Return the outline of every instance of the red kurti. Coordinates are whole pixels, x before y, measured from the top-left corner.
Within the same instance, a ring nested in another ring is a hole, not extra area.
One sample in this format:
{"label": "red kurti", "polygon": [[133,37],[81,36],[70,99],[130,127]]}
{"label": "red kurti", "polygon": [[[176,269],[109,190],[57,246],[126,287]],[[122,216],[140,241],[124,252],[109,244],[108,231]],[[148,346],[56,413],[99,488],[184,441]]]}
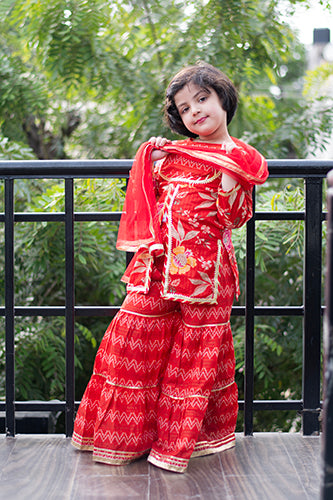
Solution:
{"label": "red kurti", "polygon": [[149,455],[148,460],[159,467],[180,472],[185,471],[190,457],[221,451],[234,446],[238,405],[237,398],[237,387],[234,381],[235,364],[233,342],[229,321],[234,297],[238,290],[238,274],[231,238],[231,228],[242,226],[252,215],[251,188],[245,189],[239,183],[229,192],[223,192],[220,186],[222,172],[203,162],[170,153],[155,169],[154,175],[159,223],[163,244],[164,254],[154,258],[145,245],[137,252],[123,278],[128,282],[128,294],[119,312],[109,326],[96,356],[94,371],[81,402],[76,419],[72,443],[80,449],[93,451],[93,460],[113,464],[124,464],[144,455]]}
{"label": "red kurti", "polygon": [[239,183],[227,194],[221,188],[222,173],[200,161],[196,161],[171,153],[155,169],[156,196],[161,233],[164,244],[164,255],[158,259],[153,257],[145,246],[141,247],[125,273],[123,280],[128,283],[128,289],[145,293],[149,290],[154,261],[160,270],[163,286],[161,296],[167,299],[193,303],[217,303],[219,279],[225,265],[231,267],[233,273],[237,297],[239,291],[237,266],[231,238],[231,229],[242,225],[252,216],[252,189],[245,191]]}

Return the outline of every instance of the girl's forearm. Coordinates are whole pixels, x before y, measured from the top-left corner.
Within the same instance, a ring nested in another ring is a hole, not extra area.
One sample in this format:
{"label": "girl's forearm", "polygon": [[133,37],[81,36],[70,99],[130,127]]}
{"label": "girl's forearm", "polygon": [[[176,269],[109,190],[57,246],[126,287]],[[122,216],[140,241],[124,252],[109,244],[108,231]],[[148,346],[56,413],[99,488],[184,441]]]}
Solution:
{"label": "girl's forearm", "polygon": [[226,173],[223,173],[222,176],[221,184],[223,191],[230,191],[237,183],[237,181]]}

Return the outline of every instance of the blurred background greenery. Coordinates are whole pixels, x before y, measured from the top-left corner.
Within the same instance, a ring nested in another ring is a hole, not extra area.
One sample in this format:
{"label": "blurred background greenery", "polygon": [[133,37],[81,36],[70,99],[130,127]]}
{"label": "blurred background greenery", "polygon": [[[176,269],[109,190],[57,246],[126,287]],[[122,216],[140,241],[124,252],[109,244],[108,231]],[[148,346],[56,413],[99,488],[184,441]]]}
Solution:
{"label": "blurred background greenery", "polygon": [[[325,91],[333,75],[333,62],[321,61],[315,69],[308,70],[306,49],[287,22],[297,6],[311,4],[306,0],[134,0],[0,0],[0,159],[69,159],[132,158],[138,146],[154,134],[176,138],[163,123],[163,94],[168,81],[181,67],[203,60],[217,66],[229,76],[239,90],[239,106],[229,133],[252,144],[268,158],[298,158],[315,157],[330,143],[332,128],[332,98]],[[64,227],[59,223],[40,223],[17,223],[15,229],[15,305],[64,305]],[[65,371],[64,354],[65,326],[62,318],[22,318],[16,320],[16,399],[63,399]],[[263,222],[257,224],[256,265],[256,305],[301,305],[303,298],[303,226],[301,221]],[[302,376],[302,322],[300,318],[277,317],[257,320],[255,335],[255,399],[301,398]],[[76,303],[86,305],[120,304],[126,290],[119,281],[125,267],[124,254],[115,250],[117,223],[78,222],[75,227],[75,255]],[[108,318],[79,318],[76,323],[76,398],[80,399],[91,372],[96,350],[108,324]],[[121,210],[124,193],[124,181],[89,179],[75,182],[75,207],[76,211]],[[61,181],[17,180],[15,202],[16,211],[63,211],[64,186]],[[302,182],[292,179],[269,181],[257,191],[257,210],[300,210],[304,208]],[[255,430],[298,430],[299,418],[292,412],[263,412],[255,416]],[[244,318],[234,317],[233,324],[237,364],[236,376],[242,398],[244,358]],[[241,277],[244,284],[245,228],[233,232]],[[4,398],[4,328],[0,330],[0,397]],[[0,302],[4,304],[4,272],[0,272]],[[329,0],[318,0],[320,5],[329,9]],[[0,269],[4,269],[3,249],[0,258]],[[0,226],[0,236],[4,242],[4,228]]]}

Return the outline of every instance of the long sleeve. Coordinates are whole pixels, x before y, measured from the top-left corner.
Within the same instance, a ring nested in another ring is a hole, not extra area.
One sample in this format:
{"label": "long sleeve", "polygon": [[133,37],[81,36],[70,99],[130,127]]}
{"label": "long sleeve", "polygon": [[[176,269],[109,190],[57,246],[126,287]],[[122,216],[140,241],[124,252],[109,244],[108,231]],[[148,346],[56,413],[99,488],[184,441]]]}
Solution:
{"label": "long sleeve", "polygon": [[252,189],[245,191],[239,183],[234,188],[227,192],[223,191],[221,187],[219,188],[217,201],[218,217],[222,225],[227,229],[231,229],[240,227],[248,221],[252,216]]}

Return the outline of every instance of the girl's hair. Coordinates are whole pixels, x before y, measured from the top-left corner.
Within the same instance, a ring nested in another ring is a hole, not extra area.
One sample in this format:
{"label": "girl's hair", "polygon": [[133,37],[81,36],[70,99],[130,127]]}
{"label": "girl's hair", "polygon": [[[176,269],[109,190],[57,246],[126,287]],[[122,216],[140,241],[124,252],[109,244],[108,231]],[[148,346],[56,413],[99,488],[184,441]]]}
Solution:
{"label": "girl's hair", "polygon": [[238,98],[236,89],[227,76],[215,67],[207,63],[199,62],[198,64],[184,68],[173,77],[166,91],[166,97],[164,111],[166,121],[171,130],[179,134],[194,138],[198,136],[188,130],[184,125],[175,103],[174,98],[177,93],[185,86],[191,83],[203,88],[209,92],[210,88],[214,89],[219,97],[222,107],[227,113],[227,125],[231,122],[237,108]]}

